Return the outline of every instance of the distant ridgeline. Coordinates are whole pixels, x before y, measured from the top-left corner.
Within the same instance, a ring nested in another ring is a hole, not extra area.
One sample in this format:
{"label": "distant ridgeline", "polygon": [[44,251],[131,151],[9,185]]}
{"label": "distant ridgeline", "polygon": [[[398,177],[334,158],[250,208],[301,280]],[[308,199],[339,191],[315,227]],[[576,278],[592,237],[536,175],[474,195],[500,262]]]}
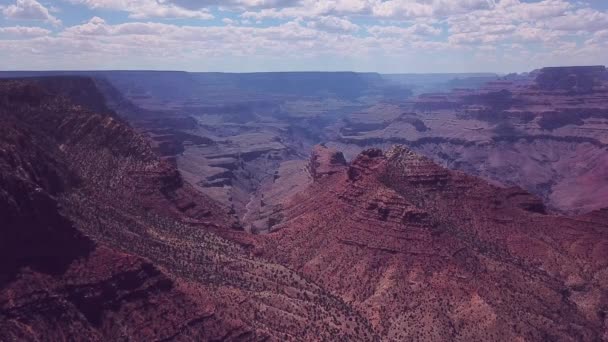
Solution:
{"label": "distant ridgeline", "polygon": [[595,87],[599,86],[603,82],[608,80],[608,72],[605,66],[576,66],[574,67],[547,67],[540,70],[536,78],[536,82],[541,89],[554,90],[564,90],[578,92],[585,92],[590,91]]}
{"label": "distant ridgeline", "polygon": [[409,87],[394,82],[377,73],[335,72],[272,72],[250,73],[207,73],[172,71],[19,71],[15,72],[0,72],[0,77],[26,77],[68,75],[79,75],[105,78],[117,88],[128,96],[152,96],[163,99],[171,100],[189,98],[196,99],[211,96],[224,96],[228,94],[238,95],[242,93],[306,97],[333,97],[352,100],[364,96],[397,96],[403,100],[411,95]]}
{"label": "distant ridgeline", "polygon": [[74,75],[104,78],[129,98],[152,97],[169,101],[189,99],[223,102],[226,96],[250,97],[256,94],[265,96],[322,97],[355,100],[362,97],[375,97],[393,100],[405,100],[413,94],[432,91],[443,91],[461,87],[477,87],[488,81],[496,80],[498,76],[490,73],[396,74],[363,73],[357,72],[269,72],[247,73],[195,72],[168,71],[0,71],[0,77],[29,77]]}

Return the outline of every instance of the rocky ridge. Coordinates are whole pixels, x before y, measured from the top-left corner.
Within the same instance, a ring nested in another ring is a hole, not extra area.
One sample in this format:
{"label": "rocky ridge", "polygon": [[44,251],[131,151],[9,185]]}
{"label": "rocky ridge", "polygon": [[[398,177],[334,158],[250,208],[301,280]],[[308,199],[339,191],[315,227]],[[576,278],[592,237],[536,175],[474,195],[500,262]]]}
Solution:
{"label": "rocky ridge", "polygon": [[567,67],[545,68],[526,75],[508,75],[499,80],[488,82],[478,89],[455,89],[448,93],[422,94],[407,104],[382,104],[351,114],[339,129],[339,135],[326,144],[343,152],[351,159],[368,147],[388,148],[393,144],[403,144],[449,168],[461,170],[506,186],[519,186],[541,197],[550,210],[571,214],[580,214],[608,206],[607,200],[606,166],[608,162],[608,73],[603,66]]}
{"label": "rocky ridge", "polygon": [[591,341],[606,338],[608,293],[603,280],[608,274],[608,234],[604,224],[582,221],[547,214],[541,200],[518,188],[499,188],[460,172],[448,170],[404,147],[394,147],[385,153],[377,149],[366,150],[354,159],[348,168],[319,180],[285,207],[285,218],[275,233],[269,234],[267,244],[259,246],[261,253],[300,272],[350,303],[365,317],[384,340],[541,340],[546,339]]}
{"label": "rocky ridge", "polygon": [[[0,340],[71,340],[84,338],[90,340],[285,340],[312,339],[373,340],[378,338],[365,321],[344,302],[282,265],[263,260],[249,254],[246,240],[236,243],[223,237],[234,233],[230,216],[220,205],[190,188],[171,165],[157,157],[146,140],[113,114],[93,111],[71,100],[69,93],[47,84],[46,79],[0,81],[0,113],[2,117],[0,148],[1,191],[0,216],[6,224],[2,230],[2,256],[15,262],[2,264],[0,291]],[[60,78],[52,81],[66,88],[97,94],[97,88],[89,78]],[[343,326],[348,319],[357,321],[357,325]]]}

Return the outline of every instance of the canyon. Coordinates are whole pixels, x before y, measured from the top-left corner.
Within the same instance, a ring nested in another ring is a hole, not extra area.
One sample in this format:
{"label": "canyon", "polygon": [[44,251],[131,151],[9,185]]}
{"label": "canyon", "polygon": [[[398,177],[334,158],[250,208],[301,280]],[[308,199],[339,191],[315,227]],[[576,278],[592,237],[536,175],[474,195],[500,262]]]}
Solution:
{"label": "canyon", "polygon": [[546,68],[527,73],[506,75],[476,74],[385,75],[370,73],[264,73],[242,74],[129,71],[73,72],[2,72],[0,77],[27,76],[78,75],[94,78],[108,102],[108,106],[151,140],[155,151],[179,169],[185,180],[198,191],[215,199],[228,208],[244,230],[256,233],[270,232],[274,223],[268,221],[269,214],[280,209],[280,202],[306,187],[311,181],[306,169],[306,161],[314,145],[321,143],[341,151],[349,161],[368,147],[386,149],[395,144],[402,144],[448,168],[465,171],[502,186],[518,186],[542,198],[549,210],[566,214],[582,214],[608,206],[608,184],[606,144],[608,140],[608,73],[603,66]]}
{"label": "canyon", "polygon": [[103,98],[91,78],[68,78],[0,81],[3,124],[1,155],[2,184],[1,201],[3,258],[0,298],[0,339],[5,340],[248,340],[284,340],[292,337],[355,340],[369,340],[377,336],[360,315],[339,299],[285,266],[257,258],[248,251],[247,245],[223,238],[219,232],[231,231],[233,222],[223,207],[191,188],[172,165],[156,156],[145,138],[137,133],[98,100]]}
{"label": "canyon", "polygon": [[0,271],[0,340],[306,341],[503,340],[608,341],[608,150],[608,73],[604,67],[546,68],[523,74],[387,75],[368,73],[275,73],[241,74],[129,71],[69,72],[0,72],[0,205],[2,265]]}
{"label": "canyon", "polygon": [[486,83],[478,89],[455,89],[448,93],[422,94],[406,105],[376,106],[350,115],[342,126],[336,138],[330,142],[330,146],[344,151],[349,159],[364,149],[371,147],[386,148],[395,143],[405,144],[449,168],[462,170],[505,186],[519,186],[541,197],[550,209],[564,213],[579,214],[606,207],[608,196],[606,185],[608,156],[606,152],[608,109],[608,73],[604,66],[592,67],[546,68],[523,75],[508,75]]}
{"label": "canyon", "polygon": [[448,89],[456,85],[476,84],[481,80],[493,80],[497,76],[488,74],[386,75],[348,72],[330,73],[314,73],[300,72],[237,74],[137,71],[77,72],[0,72],[0,77],[84,76],[93,78],[108,101],[108,106],[125,119],[139,132],[151,139],[154,151],[178,168],[184,179],[198,191],[213,198],[228,208],[243,229],[249,232],[262,233],[270,231],[274,222],[268,220],[270,214],[281,207],[280,202],[306,187],[311,180],[306,170],[306,161],[314,144],[339,140],[339,133],[350,115],[376,106],[380,103],[404,103],[415,94],[431,89]]}

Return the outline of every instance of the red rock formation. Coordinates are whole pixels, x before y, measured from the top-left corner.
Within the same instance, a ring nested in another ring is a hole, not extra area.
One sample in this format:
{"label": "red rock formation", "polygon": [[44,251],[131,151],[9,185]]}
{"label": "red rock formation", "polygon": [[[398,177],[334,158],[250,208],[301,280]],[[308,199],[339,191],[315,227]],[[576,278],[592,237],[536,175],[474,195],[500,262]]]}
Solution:
{"label": "red rock formation", "polygon": [[606,328],[605,313],[608,303],[607,289],[604,283],[608,264],[608,231],[601,225],[545,214],[541,201],[518,188],[502,189],[462,173],[447,170],[403,147],[395,147],[385,154],[376,149],[366,150],[353,161],[348,169],[317,181],[288,206],[280,230],[269,235],[260,249],[267,256],[292,267],[355,306],[384,340],[519,340],[568,339],[591,341],[600,339]]}
{"label": "red rock formation", "polygon": [[342,170],[346,167],[346,161],[342,153],[332,149],[330,149],[322,145],[317,145],[312,149],[309,165],[309,171],[313,179],[317,180],[325,176],[329,176]]}
{"label": "red rock formation", "polygon": [[[283,266],[251,257],[246,247],[222,238],[218,234],[230,235],[232,222],[223,209],[211,200],[190,189],[173,167],[155,156],[147,142],[111,113],[97,113],[86,108],[86,101],[77,105],[64,90],[76,88],[92,93],[79,99],[96,98],[94,84],[81,79],[60,78],[48,85],[48,80],[14,80],[0,82],[0,216],[0,257],[10,261],[0,264],[0,340],[241,340],[250,341],[271,339],[278,340],[314,339],[375,340],[376,336],[364,320],[345,303]],[[343,325],[349,319],[358,321],[358,325]]]}
{"label": "red rock formation", "polygon": [[[386,148],[393,144],[404,144],[444,165],[467,172],[507,186],[518,186],[541,197],[550,210],[576,215],[608,206],[608,120],[608,73],[603,66],[590,67],[565,67],[545,68],[527,75],[508,75],[497,81],[489,82],[478,89],[455,89],[449,93],[420,95],[409,104],[400,106],[376,106],[351,115],[340,129],[341,136],[326,145],[341,150],[350,159],[367,147]],[[411,120],[418,120],[415,128]]]}
{"label": "red rock formation", "polygon": [[171,164],[157,157],[145,139],[100,104],[95,84],[84,79],[65,78],[49,80],[9,80],[0,83],[0,236],[0,266],[0,340],[278,340],[282,341],[477,340],[571,340],[592,341],[606,339],[608,300],[608,233],[603,210],[572,219],[548,214],[539,199],[518,188],[498,188],[463,173],[448,170],[407,149],[396,147],[385,153],[378,149],[367,150],[346,166],[339,152],[317,146],[309,170],[315,181],[286,204],[276,195],[282,218],[268,235],[253,236],[230,228],[233,222],[224,208],[190,188]]}
{"label": "red rock formation", "polygon": [[608,72],[605,66],[579,66],[577,67],[548,67],[541,69],[535,79],[536,83],[541,89],[550,90],[562,90],[579,93],[584,92],[591,92],[595,89],[602,86],[602,83],[608,80]]}
{"label": "red rock formation", "polygon": [[[11,82],[0,84],[2,122],[0,129],[0,254],[3,261],[0,265],[0,340],[54,340],[78,340],[101,341],[124,339],[141,340],[172,338],[199,340],[206,340],[254,333],[237,321],[224,320],[215,316],[213,298],[203,294],[192,295],[144,259],[117,251],[95,242],[75,226],[74,221],[62,212],[59,197],[93,180],[78,172],[66,154],[65,149],[69,144],[78,144],[84,151],[87,147],[82,138],[86,135],[98,137],[99,149],[103,149],[106,137],[97,133],[105,132],[119,141],[127,142],[127,138],[97,125],[96,117],[79,109],[62,107],[65,111],[55,112],[56,107],[46,101],[56,101],[53,96],[46,96],[45,87],[36,82]],[[56,132],[60,127],[65,130],[61,144],[42,132]],[[78,128],[76,114],[88,115],[89,120],[81,121]],[[52,113],[66,116],[60,124],[51,117]],[[127,151],[134,146],[122,145],[125,149],[114,153]],[[70,87],[71,82],[58,82]],[[91,133],[91,129],[100,129],[100,132]],[[127,133],[123,126],[119,133]]]}

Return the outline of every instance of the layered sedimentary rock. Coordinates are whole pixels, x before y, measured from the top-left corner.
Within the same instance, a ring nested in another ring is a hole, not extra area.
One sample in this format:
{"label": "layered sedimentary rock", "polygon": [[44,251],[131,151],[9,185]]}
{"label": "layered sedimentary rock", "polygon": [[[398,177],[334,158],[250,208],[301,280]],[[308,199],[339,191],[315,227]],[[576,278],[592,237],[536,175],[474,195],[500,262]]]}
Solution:
{"label": "layered sedimentary rock", "polygon": [[[105,96],[107,104],[139,131],[148,137],[154,150],[181,172],[184,181],[192,185],[194,189],[213,198],[230,209],[232,216],[238,220],[242,229],[251,232],[263,232],[271,229],[272,222],[268,222],[268,216],[282,199],[283,195],[307,181],[306,161],[312,146],[322,141],[323,129],[345,113],[381,98],[395,98],[408,97],[411,93],[407,86],[387,79],[379,74],[346,72],[294,72],[237,74],[140,71],[0,72],[0,77],[24,77],[58,75],[78,75],[92,77]],[[446,74],[437,81],[445,82]]]}
{"label": "layered sedimentary rock", "polygon": [[[258,259],[248,252],[247,242],[236,243],[219,236],[231,234],[233,221],[224,208],[192,189],[172,166],[155,155],[147,141],[109,111],[87,108],[87,101],[72,101],[70,89],[78,89],[94,98],[99,94],[92,80],[80,78],[58,78],[49,83],[47,79],[12,80],[0,82],[0,216],[2,220],[0,248],[3,261],[0,272],[0,340],[283,340],[316,339],[373,340],[378,338],[364,319],[344,302],[284,266]],[[359,323],[347,326],[351,319]]]}
{"label": "layered sedimentary rock", "polygon": [[[116,174],[106,172],[128,173],[145,163],[151,169],[141,170],[148,183],[140,194],[163,190],[174,194],[175,174],[167,173],[156,165],[145,143],[117,119],[107,114],[94,114],[62,96],[78,90],[81,103],[90,103],[83,93],[97,100],[99,95],[91,80],[77,78],[30,81],[12,81],[0,83],[0,113],[2,120],[0,127],[0,219],[2,223],[0,248],[3,261],[0,270],[0,340],[115,340],[124,338],[138,340],[173,338],[199,340],[241,335],[253,337],[253,331],[237,321],[224,320],[215,315],[212,299],[202,294],[192,295],[146,260],[99,244],[66,213],[62,196],[77,189],[101,186],[102,179],[117,181]],[[134,196],[136,191],[126,188],[114,195]],[[103,113],[103,102],[95,101],[93,108]],[[104,184],[97,192],[111,192],[111,184]],[[122,170],[110,170],[102,167],[112,164],[109,160],[116,161],[112,166]],[[115,198],[108,205],[119,205],[121,199]],[[167,200],[167,210],[171,210],[171,200]],[[114,217],[108,216],[102,219],[111,221]],[[140,199],[158,200],[151,196]],[[133,159],[128,163],[120,158]]]}
{"label": "layered sedimentary rock", "polygon": [[[361,150],[360,142],[379,133],[421,138],[407,143],[459,169],[490,163],[505,177],[552,177],[558,183],[537,186],[576,195],[569,188],[578,182],[554,176],[559,172],[601,169],[602,153],[591,140],[556,138],[563,128],[515,139],[509,134],[540,125],[541,118],[513,111],[516,106],[530,106],[522,93],[537,101],[540,92],[548,92],[565,103],[583,95],[590,107],[603,103],[602,77],[591,76],[591,92],[586,84],[593,70],[570,70],[533,85],[529,77],[511,76],[478,92],[455,90],[458,115],[433,108],[426,117],[417,110],[403,111],[399,104],[382,104],[349,117],[348,126],[328,128],[328,135],[337,133],[335,142],[312,148],[310,157],[299,156],[302,150],[287,152],[299,133],[284,127],[294,140],[269,140],[262,134],[243,133],[240,138],[198,140],[187,131],[202,124],[174,116],[167,117],[132,106],[107,83],[80,77],[0,81],[0,257],[8,262],[0,263],[0,340],[239,340],[252,341],[565,340],[596,341],[608,338],[608,237],[606,209],[569,217],[558,216],[539,198],[518,187],[498,187],[461,172],[451,170],[405,147]],[[223,169],[210,183],[233,182],[230,193],[246,197],[238,223],[231,208],[202,193],[192,178],[202,164],[190,164],[178,155],[192,153],[190,162],[196,161],[196,150],[209,152],[210,167]],[[581,199],[601,205],[602,172],[584,178],[587,185],[597,184],[597,192]],[[284,152],[241,153],[249,141],[252,152],[259,143],[285,145]],[[109,104],[123,109],[124,117],[143,119],[141,136],[109,108]],[[499,107],[513,125],[492,123],[485,115]],[[500,89],[507,81],[520,91],[517,102]],[[548,153],[558,140],[573,148]],[[546,174],[531,166],[548,164],[557,169]],[[596,128],[603,125],[596,112],[590,116]],[[392,140],[379,137],[372,145],[388,145]],[[492,153],[480,155],[472,148],[491,148]],[[464,122],[473,126],[464,132],[456,128]],[[346,157],[333,146],[347,146]],[[567,89],[553,87],[570,79]],[[170,132],[158,131],[166,123]]]}
{"label": "layered sedimentary rock", "polygon": [[479,89],[455,89],[449,93],[422,94],[408,104],[380,104],[350,115],[339,130],[339,135],[327,145],[345,152],[347,159],[351,159],[364,149],[370,147],[386,148],[395,143],[404,144],[448,167],[465,171],[507,186],[519,186],[541,197],[550,209],[574,214],[587,212],[608,206],[608,167],[608,73],[603,66],[591,67],[564,67],[546,68],[524,75],[508,75],[499,80],[488,82]]}
{"label": "layered sedimentary rock", "polygon": [[347,165],[346,161],[342,153],[318,144],[312,150],[309,164],[309,168],[311,176],[314,180],[342,171]]}
{"label": "layered sedimentary rock", "polygon": [[591,341],[606,338],[608,290],[605,284],[608,267],[608,233],[604,222],[573,219],[547,214],[541,200],[518,188],[499,188],[460,172],[446,169],[404,147],[395,147],[385,153],[377,149],[366,150],[356,157],[347,169],[319,179],[305,192],[296,197],[286,209],[284,220],[259,248],[264,255],[292,267],[357,308],[384,340],[574,340]]}

